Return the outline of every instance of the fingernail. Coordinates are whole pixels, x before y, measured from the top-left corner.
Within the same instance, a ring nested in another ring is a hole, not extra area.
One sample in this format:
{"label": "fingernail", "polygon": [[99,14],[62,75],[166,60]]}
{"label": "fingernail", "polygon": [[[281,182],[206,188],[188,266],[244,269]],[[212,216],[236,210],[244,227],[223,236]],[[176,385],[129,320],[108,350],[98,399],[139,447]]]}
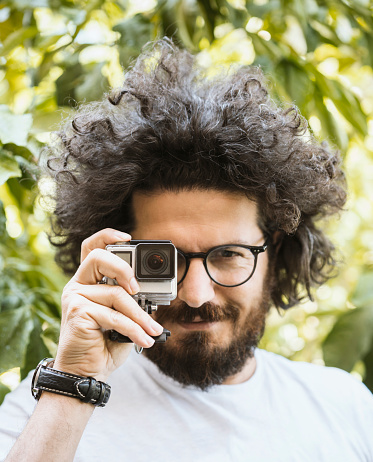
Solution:
{"label": "fingernail", "polygon": [[146,342],[146,346],[150,347],[154,345],[155,341],[154,339],[148,336],[147,336],[144,339],[145,344]]}
{"label": "fingernail", "polygon": [[154,334],[159,335],[159,333],[163,331],[163,327],[157,322],[153,319],[151,317],[150,326],[150,327]]}
{"label": "fingernail", "polygon": [[139,292],[140,288],[135,278],[133,277],[130,281],[130,285],[131,293],[133,294],[137,294],[135,293]]}
{"label": "fingernail", "polygon": [[131,235],[130,235],[126,233],[117,232],[116,234],[115,232],[115,237],[120,241],[127,241],[131,239]]}

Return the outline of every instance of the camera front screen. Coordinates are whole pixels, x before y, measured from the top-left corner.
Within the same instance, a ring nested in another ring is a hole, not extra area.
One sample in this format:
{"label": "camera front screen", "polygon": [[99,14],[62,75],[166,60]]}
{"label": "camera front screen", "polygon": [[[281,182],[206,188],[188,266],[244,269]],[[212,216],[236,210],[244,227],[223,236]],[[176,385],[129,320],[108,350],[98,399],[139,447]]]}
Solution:
{"label": "camera front screen", "polygon": [[136,275],[137,279],[173,279],[175,276],[175,247],[171,244],[166,243],[164,244],[138,244],[136,250]]}

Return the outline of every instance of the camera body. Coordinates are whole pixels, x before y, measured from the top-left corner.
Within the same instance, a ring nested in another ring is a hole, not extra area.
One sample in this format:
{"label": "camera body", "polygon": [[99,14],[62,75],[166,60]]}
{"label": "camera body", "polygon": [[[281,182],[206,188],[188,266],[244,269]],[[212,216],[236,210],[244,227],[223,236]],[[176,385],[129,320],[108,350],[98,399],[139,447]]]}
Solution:
{"label": "camera body", "polygon": [[[106,246],[106,250],[110,251],[124,260],[131,266],[140,287],[140,291],[133,297],[137,300],[147,302],[154,306],[160,304],[165,305],[169,305],[171,300],[175,299],[177,294],[177,252],[175,247],[170,241],[164,240],[132,240],[128,242],[111,245]],[[108,280],[108,283],[115,284],[112,280]]]}
{"label": "camera body", "polygon": [[[131,266],[140,287],[139,292],[132,296],[144,310],[150,314],[157,309],[158,304],[165,305],[169,305],[171,301],[176,298],[177,292],[177,250],[170,240],[132,240],[131,241],[118,243],[106,246],[106,250],[110,251],[124,260]],[[116,341],[122,343],[129,343],[132,341],[127,337],[113,330],[111,330],[109,337],[112,341]],[[167,329],[164,329],[162,334],[154,338],[156,343],[164,343],[171,334]],[[117,284],[116,280],[104,277],[101,283],[115,285]],[[139,353],[143,350],[136,345],[136,351]]]}

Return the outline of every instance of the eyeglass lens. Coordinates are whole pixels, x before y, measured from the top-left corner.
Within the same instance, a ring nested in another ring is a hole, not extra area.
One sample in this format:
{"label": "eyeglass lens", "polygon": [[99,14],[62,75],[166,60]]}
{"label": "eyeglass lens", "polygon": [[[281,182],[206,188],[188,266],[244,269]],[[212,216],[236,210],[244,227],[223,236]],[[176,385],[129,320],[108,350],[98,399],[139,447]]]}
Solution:
{"label": "eyeglass lens", "polygon": [[[238,246],[222,246],[215,249],[209,253],[206,262],[207,270],[211,278],[216,282],[223,285],[232,286],[245,282],[252,274],[255,268],[255,258],[252,252],[248,249]],[[187,265],[185,257],[180,253],[178,253],[178,282],[184,277]]]}

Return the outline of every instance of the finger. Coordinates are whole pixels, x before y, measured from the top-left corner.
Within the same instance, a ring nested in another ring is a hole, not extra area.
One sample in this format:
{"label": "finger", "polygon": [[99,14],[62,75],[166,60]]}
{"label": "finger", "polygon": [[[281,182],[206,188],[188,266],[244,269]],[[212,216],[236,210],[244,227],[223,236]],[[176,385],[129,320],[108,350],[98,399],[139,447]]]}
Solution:
{"label": "finger", "polygon": [[134,277],[134,272],[130,265],[118,256],[113,253],[97,248],[90,252],[73,277],[72,280],[81,284],[96,284],[101,281],[104,276],[112,279],[116,279],[117,283],[127,291],[128,293],[133,294],[137,293],[139,289],[138,283]]}
{"label": "finger", "polygon": [[154,339],[150,336],[135,322],[120,312],[99,304],[93,302],[89,302],[85,299],[81,298],[79,302],[74,304],[74,308],[70,310],[68,323],[75,332],[79,329],[82,337],[87,337],[91,335],[92,330],[115,330],[121,334],[129,337],[136,344],[145,348],[151,347],[154,343]]}
{"label": "finger", "polygon": [[107,245],[125,241],[125,242],[129,241],[132,237],[128,234],[111,228],[106,228],[94,234],[83,241],[81,248],[81,261],[82,263],[91,251],[97,248],[105,249]]}
{"label": "finger", "polygon": [[121,286],[99,285],[83,285],[77,284],[74,289],[74,293],[90,301],[116,310],[131,319],[150,335],[154,336],[159,335],[163,332],[163,327],[158,323],[147,313],[141,308],[138,304]]}

